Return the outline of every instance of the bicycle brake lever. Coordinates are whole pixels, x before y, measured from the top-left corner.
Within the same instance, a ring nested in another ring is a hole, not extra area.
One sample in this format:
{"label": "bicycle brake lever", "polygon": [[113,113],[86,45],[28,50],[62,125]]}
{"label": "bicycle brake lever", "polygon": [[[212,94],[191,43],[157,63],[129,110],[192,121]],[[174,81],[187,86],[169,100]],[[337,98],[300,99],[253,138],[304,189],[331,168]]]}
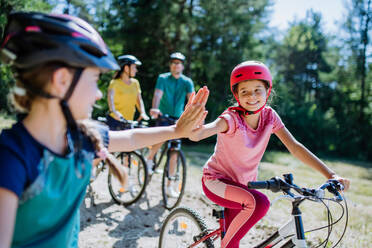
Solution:
{"label": "bicycle brake lever", "polygon": [[320,200],[320,199],[324,198],[325,194],[325,191],[322,189],[311,189],[309,193],[308,191],[306,194],[306,196],[308,196],[313,200],[319,202]]}
{"label": "bicycle brake lever", "polygon": [[334,179],[330,179],[329,181],[328,179],[329,185],[326,187],[329,192],[335,195],[335,200],[339,202],[343,200],[343,197],[340,195],[339,190],[343,190],[344,188],[342,184],[338,181]]}

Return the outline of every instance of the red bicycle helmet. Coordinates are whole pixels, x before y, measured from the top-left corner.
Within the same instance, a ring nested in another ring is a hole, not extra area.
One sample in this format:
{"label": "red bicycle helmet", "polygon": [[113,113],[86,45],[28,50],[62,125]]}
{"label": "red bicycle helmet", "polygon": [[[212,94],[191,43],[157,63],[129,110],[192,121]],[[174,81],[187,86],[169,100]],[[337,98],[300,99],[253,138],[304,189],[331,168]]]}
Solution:
{"label": "red bicycle helmet", "polygon": [[[239,107],[235,107],[231,108],[237,110],[242,111],[246,114],[253,114],[257,113],[262,110],[265,106],[272,89],[272,77],[270,72],[266,65],[260,62],[256,61],[245,61],[236,66],[232,71],[230,78],[230,88],[233,94],[239,105]],[[248,111],[241,107],[239,100],[237,96],[234,92],[234,86],[241,82],[245,81],[248,80],[262,80],[268,83],[268,91],[266,101],[264,105],[259,109],[255,111]]]}

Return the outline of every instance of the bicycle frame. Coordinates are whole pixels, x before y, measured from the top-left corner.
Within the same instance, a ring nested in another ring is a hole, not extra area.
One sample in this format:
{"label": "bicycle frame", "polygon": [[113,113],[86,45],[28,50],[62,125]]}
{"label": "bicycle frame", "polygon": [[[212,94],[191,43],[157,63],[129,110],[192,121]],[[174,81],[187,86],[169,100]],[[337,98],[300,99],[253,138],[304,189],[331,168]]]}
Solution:
{"label": "bicycle frame", "polygon": [[303,224],[302,219],[302,214],[299,208],[299,206],[303,199],[295,200],[292,204],[292,214],[293,218],[281,227],[274,233],[269,237],[258,245],[253,248],[266,248],[273,247],[283,240],[288,238],[293,235],[293,237],[280,247],[285,248],[295,247],[298,248],[307,248],[304,232]]}
{"label": "bicycle frame", "polygon": [[[161,146],[164,146],[165,149],[163,149],[160,155],[160,157],[158,161],[155,165],[154,169],[158,168],[160,165],[166,153],[168,156],[168,151],[175,150],[181,150],[181,141],[178,139],[174,139],[176,140],[168,140]],[[172,146],[174,142],[176,142],[178,143],[174,146]]]}
{"label": "bicycle frame", "polygon": [[[284,248],[288,248],[292,247],[301,248],[307,248],[304,232],[302,218],[302,214],[299,208],[299,204],[303,201],[302,199],[292,203],[293,208],[292,213],[293,218],[280,228],[274,233],[265,240],[253,248],[269,248],[273,247],[283,240],[288,238],[293,235],[294,237],[280,247]],[[211,238],[214,240],[222,236],[223,238],[225,221],[223,217],[219,219],[219,228],[214,230],[210,233],[201,235],[199,239],[188,247],[194,247],[208,239]],[[215,215],[215,212],[212,214]]]}
{"label": "bicycle frame", "polygon": [[214,240],[221,236],[221,228],[219,228],[210,233],[204,236],[202,236],[202,238],[189,246],[189,248],[195,247],[197,245],[211,237],[215,236],[217,236],[212,239]]}
{"label": "bicycle frame", "polygon": [[[324,204],[323,200],[329,200],[335,202],[345,201],[346,217],[348,216],[348,211],[346,202],[344,197],[340,195],[340,191],[344,190],[342,184],[336,180],[332,179],[315,189],[311,188],[302,188],[294,184],[292,173],[283,175],[285,180],[275,177],[266,181],[256,181],[248,183],[248,188],[253,189],[268,189],[274,192],[282,191],[285,194],[280,197],[291,201],[292,206],[291,219],[270,236],[258,244],[253,248],[270,248],[274,247],[289,248],[308,248],[306,241],[302,218],[302,214],[299,207],[304,200],[310,200],[316,202],[320,202]],[[217,229],[207,229],[206,225],[198,213],[190,209],[181,207],[170,213],[162,227],[159,243],[161,246],[165,239],[162,238],[167,236],[166,230],[170,226],[174,226],[173,221],[179,215],[188,218],[196,225],[201,232],[186,232],[189,234],[193,233],[193,243],[187,247],[194,247],[203,242],[208,247],[213,247],[212,243],[219,237],[223,240],[225,227],[224,209],[217,205],[218,209],[213,209],[213,216],[218,218],[219,226]],[[310,232],[325,228],[328,228],[328,236],[320,245],[325,244],[324,247],[329,244],[328,242],[332,227],[335,224],[344,216],[344,207],[340,204],[343,212],[339,219],[334,222],[330,216],[330,209],[326,206],[328,213],[328,225],[322,227],[306,231]],[[347,224],[346,218],[344,231],[340,238],[333,247],[339,244],[346,230]],[[324,197],[325,190],[332,194],[334,198],[328,198]],[[188,241],[183,238],[182,242]]]}

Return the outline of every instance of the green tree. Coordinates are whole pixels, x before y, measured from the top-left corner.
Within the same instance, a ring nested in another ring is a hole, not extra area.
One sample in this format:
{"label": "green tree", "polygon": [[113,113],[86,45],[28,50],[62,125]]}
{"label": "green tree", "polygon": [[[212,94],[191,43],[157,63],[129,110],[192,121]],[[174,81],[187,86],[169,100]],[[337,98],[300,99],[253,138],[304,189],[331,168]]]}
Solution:
{"label": "green tree", "polygon": [[351,0],[346,2],[345,6],[348,8],[348,15],[344,27],[348,35],[346,42],[352,53],[349,60],[355,64],[354,73],[355,78],[360,81],[360,94],[359,109],[360,121],[365,122],[365,109],[368,105],[370,95],[371,81],[366,81],[368,74],[368,61],[367,52],[372,50],[370,37],[372,28],[372,11],[371,0]]}
{"label": "green tree", "polygon": [[206,83],[211,90],[211,98],[217,100],[208,106],[211,118],[215,118],[227,105],[230,98],[229,91],[229,75],[233,66],[244,60],[251,59],[263,59],[263,53],[260,47],[259,34],[266,25],[268,13],[267,9],[270,5],[270,1],[246,0],[222,1],[170,1],[156,0],[150,1],[146,0],[132,1],[112,0],[108,10],[109,16],[106,16],[108,23],[102,30],[105,40],[111,45],[121,46],[120,50],[114,50],[115,54],[122,53],[134,54],[142,60],[143,64],[138,75],[143,91],[146,106],[150,106],[157,75],[168,70],[168,57],[171,52],[180,51],[186,55],[185,74],[191,77],[196,82],[196,88]]}
{"label": "green tree", "polygon": [[[50,11],[52,7],[47,1],[39,0],[0,0],[0,34],[2,38],[3,34],[9,13],[13,11]],[[10,87],[13,85],[14,81],[9,67],[5,65],[0,63],[0,76],[1,74],[0,81],[0,110],[4,110],[9,112],[10,108],[8,104],[7,97]]]}
{"label": "green tree", "polygon": [[297,138],[316,152],[322,152],[334,149],[334,141],[325,139],[319,142],[319,137],[323,137],[328,135],[332,136],[337,131],[332,128],[333,122],[331,104],[332,89],[327,81],[322,80],[322,74],[326,74],[330,73],[332,69],[331,65],[327,62],[325,54],[328,50],[328,37],[323,33],[321,23],[321,15],[312,11],[308,11],[306,18],[291,25],[281,44],[275,46],[275,50],[273,50],[273,58],[276,70],[279,75],[275,78],[274,84],[278,97],[274,103],[278,111],[288,127],[294,134]]}

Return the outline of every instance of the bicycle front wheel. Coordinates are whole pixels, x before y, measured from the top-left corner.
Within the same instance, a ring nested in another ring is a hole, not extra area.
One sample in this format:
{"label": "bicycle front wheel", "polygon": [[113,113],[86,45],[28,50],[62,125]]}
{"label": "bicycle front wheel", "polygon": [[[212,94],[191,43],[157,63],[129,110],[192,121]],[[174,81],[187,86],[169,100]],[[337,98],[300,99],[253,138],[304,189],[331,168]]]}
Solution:
{"label": "bicycle front wheel", "polygon": [[[163,172],[162,187],[162,191],[164,207],[169,210],[174,208],[180,203],[183,196],[185,190],[186,178],[186,164],[184,156],[182,151],[169,151],[166,164]],[[175,156],[175,164],[172,165],[171,160],[172,157]]]}
{"label": "bicycle front wheel", "polygon": [[146,164],[144,159],[139,153],[132,151],[134,152],[125,152],[119,153],[117,157],[123,166],[126,166],[128,169],[128,182],[125,189],[119,182],[110,172],[108,175],[108,185],[110,194],[116,203],[126,206],[130,205],[139,200],[145,190],[148,178],[148,173]]}
{"label": "bicycle front wheel", "polygon": [[[180,248],[189,247],[198,240],[204,236],[207,231],[206,225],[202,218],[193,210],[185,207],[180,207],[173,210],[167,217],[164,221],[160,233],[159,244],[159,248],[171,248],[175,247]],[[201,247],[214,248],[212,240],[210,238],[193,247]]]}

